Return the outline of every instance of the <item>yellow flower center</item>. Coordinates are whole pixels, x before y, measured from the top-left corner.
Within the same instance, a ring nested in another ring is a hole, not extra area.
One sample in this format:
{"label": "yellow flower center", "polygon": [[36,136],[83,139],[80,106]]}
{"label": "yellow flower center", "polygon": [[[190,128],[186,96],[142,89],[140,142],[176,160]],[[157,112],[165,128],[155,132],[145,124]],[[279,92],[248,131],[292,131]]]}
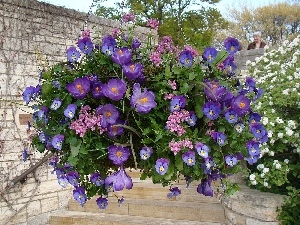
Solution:
{"label": "yellow flower center", "polygon": [[119,55],[122,55],[123,53],[124,52],[120,49],[118,52]]}
{"label": "yellow flower center", "polygon": [[76,87],[79,91],[81,94],[85,92],[84,91],[81,84],[77,84]]}
{"label": "yellow flower center", "polygon": [[235,50],[235,47],[233,46],[231,46],[230,50],[233,51]]}
{"label": "yellow flower center", "polygon": [[130,66],[131,71],[134,71],[135,67],[134,63],[133,65]]}
{"label": "yellow flower center", "polygon": [[189,158],[188,161],[189,164],[193,163],[193,159],[191,158]]}
{"label": "yellow flower center", "polygon": [[108,117],[109,117],[113,114],[109,111],[104,114]]}
{"label": "yellow flower center", "polygon": [[112,87],[111,90],[113,93],[117,94],[118,93],[118,89],[116,87]]}
{"label": "yellow flower center", "polygon": [[243,102],[240,103],[240,108],[243,108],[247,105]]}
{"label": "yellow flower center", "polygon": [[165,170],[163,166],[160,166],[159,170],[161,171],[159,172],[163,172]]}
{"label": "yellow flower center", "polygon": [[116,153],[117,157],[121,157],[123,153],[121,151],[117,151]]}
{"label": "yellow flower center", "polygon": [[148,102],[148,98],[146,97],[139,99],[139,103],[144,103]]}

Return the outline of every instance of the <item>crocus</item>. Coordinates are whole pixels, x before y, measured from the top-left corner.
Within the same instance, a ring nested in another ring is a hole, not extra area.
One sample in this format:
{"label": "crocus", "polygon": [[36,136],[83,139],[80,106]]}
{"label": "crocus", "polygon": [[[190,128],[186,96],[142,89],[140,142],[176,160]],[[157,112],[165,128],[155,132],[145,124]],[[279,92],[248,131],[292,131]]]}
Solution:
{"label": "crocus", "polygon": [[84,37],[80,39],[79,39],[77,43],[78,47],[84,54],[88,54],[88,55],[92,53],[94,47],[92,42],[90,38],[88,37]]}
{"label": "crocus", "polygon": [[115,172],[109,176],[105,179],[105,187],[107,188],[110,186],[112,186],[113,190],[116,191],[120,191],[124,189],[124,188],[128,189],[132,189],[133,183],[131,177],[127,175],[127,174],[123,168],[120,168],[120,170]]}
{"label": "crocus", "polygon": [[79,186],[74,189],[76,190],[73,190],[73,196],[75,200],[79,202],[82,207],[86,202],[87,200],[87,197],[85,193],[85,189],[83,187]]}
{"label": "crocus", "polygon": [[196,149],[198,154],[203,158],[207,158],[208,157],[208,153],[210,150],[208,146],[203,144],[204,143],[198,142],[195,146]]}
{"label": "crocus", "polygon": [[203,112],[209,119],[214,120],[218,118],[221,112],[221,107],[220,103],[211,101],[209,101],[204,104],[202,108]]}
{"label": "crocus", "polygon": [[115,101],[121,100],[123,97],[126,91],[127,90],[125,81],[122,79],[110,79],[107,84],[103,84],[102,89],[103,94],[107,97]]}
{"label": "crocus", "polygon": [[213,197],[213,191],[211,187],[211,183],[205,178],[206,179],[202,179],[200,184],[198,185],[197,190],[198,193],[201,194],[206,195],[204,196],[209,196]]}
{"label": "crocus", "polygon": [[212,138],[220,145],[218,146],[222,146],[225,145],[226,137],[226,135],[222,132],[214,132],[212,134]]}
{"label": "crocus", "polygon": [[68,180],[69,183],[75,187],[79,186],[78,185],[78,183],[79,175],[77,171],[71,171],[67,173],[66,176]]}
{"label": "crocus", "polygon": [[100,209],[105,209],[108,205],[108,199],[106,198],[100,197],[96,199],[96,203]]}
{"label": "crocus", "polygon": [[107,131],[108,136],[113,137],[115,137],[122,134],[124,132],[124,128],[121,126],[119,125],[124,125],[125,123],[126,122],[120,119],[117,119],[116,123],[114,124],[109,124]]}
{"label": "crocus", "polygon": [[176,111],[180,111],[180,109],[184,108],[186,104],[186,98],[183,96],[181,95],[177,95],[179,96],[175,96],[171,101],[170,106],[170,111],[172,112]]}
{"label": "crocus", "polygon": [[142,160],[146,160],[150,157],[153,152],[153,149],[150,147],[143,147],[140,151],[140,156]]}
{"label": "crocus", "polygon": [[233,54],[237,52],[239,49],[239,42],[236,38],[228,37],[224,42],[224,46],[226,50],[229,54]]}
{"label": "crocus", "polygon": [[236,157],[231,155],[227,155],[226,157],[225,155],[225,161],[228,166],[232,167],[237,164],[237,158]]}
{"label": "crocus", "polygon": [[64,111],[64,115],[68,118],[73,119],[74,115],[75,117],[75,112],[77,108],[78,107],[74,104],[69,104],[65,110]]}
{"label": "crocus", "polygon": [[179,57],[180,63],[183,65],[187,67],[190,67],[192,65],[193,61],[193,57],[192,53],[188,50],[184,50],[180,53]]}
{"label": "crocus", "polygon": [[189,152],[184,152],[186,153],[182,154],[182,159],[188,166],[192,166],[195,165],[195,152],[193,151],[187,151]]}
{"label": "crocus", "polygon": [[233,109],[228,109],[227,111],[226,109],[225,115],[225,119],[230,123],[236,123],[238,121],[238,117],[236,113]]}
{"label": "crocus", "polygon": [[80,54],[78,50],[74,47],[71,47],[67,49],[66,53],[68,61],[72,63],[77,62],[80,57]]}
{"label": "crocus", "polygon": [[110,124],[115,124],[115,123],[119,117],[119,112],[116,107],[112,104],[107,104],[103,106],[99,106],[96,110],[96,114],[98,115],[102,115],[101,125],[102,127],[106,127]]}
{"label": "crocus", "polygon": [[156,160],[155,168],[158,174],[159,173],[161,175],[165,175],[166,171],[167,172],[169,164],[169,160],[165,158],[161,158]]}
{"label": "crocus", "polygon": [[236,112],[239,117],[241,117],[248,113],[250,110],[250,101],[247,97],[243,95],[238,95],[240,96],[235,97],[232,103],[232,109]]}
{"label": "crocus", "polygon": [[140,63],[131,63],[133,62],[126,64],[122,66],[122,68],[123,74],[128,78],[126,79],[133,80],[137,78],[142,74],[143,70],[143,65]]}
{"label": "crocus", "polygon": [[132,46],[131,44],[132,49],[136,50],[136,49],[140,47],[141,43],[138,39],[134,39],[132,42]]}
{"label": "crocus", "polygon": [[60,134],[56,135],[52,138],[52,139],[51,143],[54,148],[58,150],[61,150],[62,148],[62,144],[64,140],[64,135]]}
{"label": "crocus", "polygon": [[142,91],[139,83],[135,83],[133,86],[133,93],[130,100],[130,103],[132,107],[135,107],[137,112],[145,114],[149,112],[152,108],[156,107],[155,96],[153,92],[151,91],[147,91],[145,88],[142,93]]}
{"label": "crocus", "polygon": [[90,181],[97,186],[100,186],[104,184],[104,180],[103,180],[101,175],[97,172],[96,172],[90,175]]}
{"label": "crocus", "polygon": [[82,77],[84,78],[76,78],[73,82],[66,85],[66,89],[70,92],[70,94],[76,98],[81,99],[83,99],[87,94],[90,90],[90,80],[86,77]]}
{"label": "crocus", "polygon": [[92,87],[92,94],[93,98],[98,99],[104,96],[103,90],[102,92],[103,86],[104,84],[101,82],[95,82]]}
{"label": "crocus", "polygon": [[121,65],[121,66],[128,63],[132,60],[132,53],[129,48],[125,47],[121,48],[119,48],[114,50],[114,52],[111,56],[112,61],[116,63],[117,64]]}
{"label": "crocus", "polygon": [[130,152],[128,148],[127,147],[123,147],[119,145],[112,145],[108,147],[108,151],[109,155],[108,156],[111,161],[116,165],[121,165],[129,158],[130,154]]}
{"label": "crocus", "polygon": [[219,82],[213,81],[208,81],[204,83],[206,85],[204,89],[204,93],[205,93],[207,99],[212,101],[219,102],[220,102],[227,93],[227,91],[226,87],[220,85]]}
{"label": "crocus", "polygon": [[215,59],[218,53],[218,52],[215,48],[211,47],[207,47],[204,51],[202,57],[203,59],[209,63],[213,62]]}
{"label": "crocus", "polygon": [[54,101],[52,103],[50,108],[53,110],[56,110],[61,106],[62,102],[59,98],[58,98],[54,99]]}

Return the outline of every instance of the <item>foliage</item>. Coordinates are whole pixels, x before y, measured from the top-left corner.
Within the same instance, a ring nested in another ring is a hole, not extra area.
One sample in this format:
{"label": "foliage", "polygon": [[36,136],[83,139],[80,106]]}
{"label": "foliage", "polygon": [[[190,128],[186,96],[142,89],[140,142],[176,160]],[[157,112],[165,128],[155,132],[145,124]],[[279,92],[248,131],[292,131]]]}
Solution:
{"label": "foliage", "polygon": [[[151,46],[151,34],[147,43],[141,44],[134,36],[133,14],[128,14],[123,17],[126,22],[125,29],[115,29],[112,35],[92,40],[89,31],[84,31],[76,46],[69,47],[66,53],[68,61],[59,63],[42,71],[39,83],[36,87],[30,86],[23,93],[24,100],[34,108],[33,118],[36,131],[32,138],[32,146],[41,152],[50,151],[54,154],[51,164],[61,186],[74,185],[73,197],[82,205],[92,196],[101,195],[97,200],[99,208],[106,208],[108,192],[132,188],[132,180],[125,171],[125,167],[133,167],[142,169],[141,179],[152,178],[152,182],[167,185],[176,180],[179,175],[185,175],[188,184],[191,180],[202,180],[196,191],[207,196],[233,194],[238,188],[237,184],[231,183],[227,176],[242,171],[241,161],[246,160],[251,164],[257,161],[259,153],[258,144],[267,141],[267,134],[262,124],[255,122],[255,114],[250,106],[260,96],[261,90],[256,87],[253,79],[248,78],[245,84],[240,84],[234,75],[234,53],[238,50],[239,42],[235,39],[229,38],[224,41],[225,52],[210,47],[205,49],[201,58],[196,50],[187,45],[184,49],[174,46],[171,37],[164,37],[158,46]],[[213,193],[211,182],[218,179],[222,182],[218,193]],[[179,194],[178,190],[174,187],[172,194]]]}
{"label": "foliage", "polygon": [[227,23],[222,16],[219,11],[211,7],[204,7],[204,3],[215,4],[219,2],[219,0],[200,1],[190,0],[178,0],[174,1],[166,0],[160,1],[138,0],[129,0],[124,3],[116,3],[115,7],[105,8],[99,4],[96,11],[96,15],[112,19],[121,19],[121,13],[124,9],[124,7],[135,15],[136,24],[143,26],[148,19],[152,18],[157,20],[160,26],[159,25],[158,33],[160,37],[167,36],[171,36],[175,44],[182,46],[187,43],[183,37],[186,35],[188,37],[189,43],[194,45],[197,49],[202,49],[211,44],[213,38],[217,30],[227,28]]}
{"label": "foliage", "polygon": [[[300,112],[299,92],[300,84],[300,35],[291,42],[286,41],[277,49],[269,50],[261,57],[256,59],[256,62],[251,63],[250,74],[257,78],[257,83],[263,87],[265,91],[263,97],[259,99],[255,109],[262,109],[262,122],[268,131],[270,141],[262,146],[261,152],[263,156],[258,162],[257,168],[251,168],[253,173],[250,176],[250,183],[261,190],[283,194],[292,193],[288,190],[295,190],[299,192],[300,188],[299,178],[300,180],[300,142],[299,138],[300,122],[299,118]],[[281,219],[287,219],[288,215],[291,216],[290,212],[295,213],[299,215],[299,207],[295,207],[288,209],[287,205],[294,203],[299,197],[294,196],[286,206],[283,206],[282,210]],[[299,221],[295,218],[294,222]]]}

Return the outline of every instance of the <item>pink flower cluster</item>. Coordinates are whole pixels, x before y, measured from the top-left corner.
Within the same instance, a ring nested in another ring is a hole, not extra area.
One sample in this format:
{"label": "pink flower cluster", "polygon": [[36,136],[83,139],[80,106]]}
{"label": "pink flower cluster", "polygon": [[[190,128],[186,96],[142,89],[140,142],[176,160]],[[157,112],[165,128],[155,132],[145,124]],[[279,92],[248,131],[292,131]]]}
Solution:
{"label": "pink flower cluster", "polygon": [[151,19],[148,19],[146,26],[150,27],[156,30],[158,30],[159,22],[155,19],[149,18]]}
{"label": "pink flower cluster", "polygon": [[82,32],[82,37],[90,37],[90,30],[85,30],[83,31]]}
{"label": "pink flower cluster", "polygon": [[186,50],[190,51],[192,55],[194,58],[198,56],[199,54],[199,52],[191,46],[189,45],[185,45],[184,48],[184,50]]}
{"label": "pink flower cluster", "polygon": [[169,146],[171,150],[174,154],[175,155],[184,147],[191,149],[193,149],[193,145],[189,138],[186,138],[186,139],[176,142],[173,138],[171,142],[169,142]]}
{"label": "pink flower cluster", "polygon": [[131,12],[132,13],[124,14],[122,18],[123,20],[123,22],[131,22],[129,21],[134,22],[135,20],[135,15]]}
{"label": "pink flower cluster", "polygon": [[95,112],[90,112],[91,108],[87,105],[82,107],[79,113],[79,118],[76,120],[71,122],[70,127],[70,129],[75,130],[76,134],[79,134],[82,138],[89,129],[93,131],[97,129],[98,127],[100,134],[101,134],[105,132],[106,130],[106,128],[101,127],[101,122],[102,116],[100,115],[96,115]]}
{"label": "pink flower cluster", "polygon": [[172,90],[176,90],[177,86],[176,88],[176,82],[177,81],[173,80],[174,81],[168,80],[168,85],[171,86]]}
{"label": "pink flower cluster", "polygon": [[182,136],[186,131],[184,127],[181,125],[180,125],[181,123],[186,121],[190,116],[190,114],[187,110],[183,109],[179,110],[181,111],[175,111],[169,115],[168,120],[166,123],[166,128],[172,132],[176,132],[178,136]]}

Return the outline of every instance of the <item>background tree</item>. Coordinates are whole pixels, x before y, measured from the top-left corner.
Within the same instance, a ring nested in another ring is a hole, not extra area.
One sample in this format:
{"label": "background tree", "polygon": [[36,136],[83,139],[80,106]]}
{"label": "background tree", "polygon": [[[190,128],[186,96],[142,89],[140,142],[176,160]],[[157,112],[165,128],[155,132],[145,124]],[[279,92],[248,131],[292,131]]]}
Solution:
{"label": "background tree", "polygon": [[125,7],[127,12],[133,12],[136,17],[136,21],[141,25],[145,25],[147,20],[151,18],[157,19],[160,25],[158,32],[160,37],[168,35],[172,37],[175,43],[182,46],[187,43],[195,46],[201,49],[205,46],[210,45],[218,29],[226,29],[228,24],[219,11],[212,7],[221,0],[204,0],[200,1],[194,0],[164,0],[160,1],[152,0],[128,0],[123,3],[116,3],[114,8],[106,8],[102,6],[98,6],[96,13],[97,15],[112,19],[120,19],[121,17],[120,12],[124,12]]}

